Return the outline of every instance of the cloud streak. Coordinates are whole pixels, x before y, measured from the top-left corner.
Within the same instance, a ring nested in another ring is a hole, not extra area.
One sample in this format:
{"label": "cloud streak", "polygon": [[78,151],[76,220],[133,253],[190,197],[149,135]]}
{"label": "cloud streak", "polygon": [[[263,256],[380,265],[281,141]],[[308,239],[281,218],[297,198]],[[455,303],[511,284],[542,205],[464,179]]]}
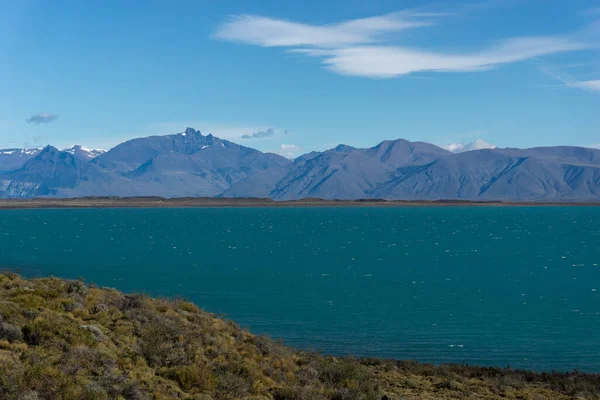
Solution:
{"label": "cloud streak", "polygon": [[232,18],[218,28],[214,35],[218,39],[266,47],[283,47],[287,52],[300,54],[321,59],[325,68],[337,74],[375,78],[392,78],[404,75],[426,72],[463,72],[484,71],[506,64],[514,63],[552,54],[581,50],[591,47],[589,43],[574,36],[536,36],[508,38],[479,50],[456,53],[431,50],[406,46],[394,46],[386,44],[386,34],[395,33],[416,28],[434,25],[439,17],[448,14],[400,12],[379,16],[352,20],[334,24],[322,25],[312,25],[265,17],[248,15]]}
{"label": "cloud streak", "polygon": [[292,51],[306,54],[310,56],[322,58],[326,68],[339,74],[377,78],[389,78],[421,72],[471,72],[488,70],[504,64],[513,63],[560,52],[585,49],[586,45],[563,38],[533,37],[525,37],[507,40],[489,48],[478,52],[461,54],[441,53],[401,47],[383,46],[355,46],[331,50],[327,49],[298,49]]}
{"label": "cloud streak", "polygon": [[348,45],[371,43],[377,42],[382,34],[426,26],[433,24],[432,18],[441,14],[402,12],[398,12],[380,16],[351,20],[335,24],[319,25],[312,25],[260,16],[246,15],[233,17],[218,28],[213,37],[219,39],[256,45],[264,47],[290,47],[303,46],[326,47],[336,47]]}
{"label": "cloud streak", "polygon": [[580,81],[574,82],[569,85],[572,87],[579,88],[590,91],[596,92],[600,92],[600,80],[590,80],[586,81]]}
{"label": "cloud streak", "polygon": [[267,129],[262,131],[258,131],[251,134],[245,134],[240,137],[243,139],[257,139],[270,137],[274,135],[274,131],[271,127]]}
{"label": "cloud streak", "polygon": [[34,124],[50,123],[56,121],[58,117],[57,115],[44,112],[40,112],[40,113],[33,115],[27,119],[26,120],[27,123]]}
{"label": "cloud streak", "polygon": [[546,66],[537,68],[542,72],[551,77],[563,83],[564,87],[581,89],[585,90],[589,92],[600,92],[600,80],[579,80],[573,76],[569,74],[559,70]]}

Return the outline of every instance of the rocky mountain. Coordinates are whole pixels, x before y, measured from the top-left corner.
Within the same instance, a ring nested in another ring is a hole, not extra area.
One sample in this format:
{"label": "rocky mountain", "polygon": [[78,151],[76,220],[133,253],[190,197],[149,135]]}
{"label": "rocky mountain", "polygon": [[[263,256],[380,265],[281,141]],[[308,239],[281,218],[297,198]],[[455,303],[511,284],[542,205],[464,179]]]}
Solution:
{"label": "rocky mountain", "polygon": [[600,201],[600,150],[575,147],[552,147],[525,149],[481,149],[455,153],[424,142],[410,142],[402,139],[385,141],[372,148],[363,149],[342,145],[326,151],[308,153],[291,161],[281,156],[262,152],[188,128],[182,133],[129,140],[106,152],[89,150],[79,145],[62,151],[50,146],[43,149],[16,149],[0,150],[0,198],[109,196],[220,197],[266,197],[278,200],[288,200],[304,198],[345,199],[373,198],[378,199],[437,200],[442,199],[521,201]]}
{"label": "rocky mountain", "polygon": [[291,164],[289,160],[278,155],[266,153],[217,138],[210,134],[204,135],[192,128],[188,128],[180,134],[134,139],[121,144],[93,160],[93,164],[107,170],[114,171],[133,181],[160,187],[169,197],[206,196],[210,197],[219,195],[236,183],[246,180],[256,173],[266,170],[284,168]]}

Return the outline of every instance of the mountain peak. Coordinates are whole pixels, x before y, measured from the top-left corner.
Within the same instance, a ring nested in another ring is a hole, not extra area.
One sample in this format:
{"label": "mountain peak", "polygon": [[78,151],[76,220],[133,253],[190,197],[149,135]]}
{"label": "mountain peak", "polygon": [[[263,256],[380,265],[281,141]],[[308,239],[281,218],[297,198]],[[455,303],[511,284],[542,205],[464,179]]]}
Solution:
{"label": "mountain peak", "polygon": [[380,143],[376,146],[374,147],[380,147],[384,146],[393,145],[400,143],[410,143],[410,142],[404,139],[400,138],[399,139],[389,140],[385,140]]}
{"label": "mountain peak", "polygon": [[338,152],[350,152],[355,150],[357,149],[353,147],[348,145],[342,144],[337,145],[334,150]]}
{"label": "mountain peak", "polygon": [[88,161],[106,152],[106,150],[102,149],[91,149],[79,144],[76,144],[66,149],[61,150],[75,156],[80,159]]}
{"label": "mountain peak", "polygon": [[198,135],[202,136],[200,131],[197,131],[193,128],[189,127],[188,126],[182,134],[184,136],[190,135],[194,135],[198,134]]}
{"label": "mountain peak", "polygon": [[59,153],[60,151],[59,149],[51,145],[48,145],[44,147],[40,153],[41,154],[50,154]]}

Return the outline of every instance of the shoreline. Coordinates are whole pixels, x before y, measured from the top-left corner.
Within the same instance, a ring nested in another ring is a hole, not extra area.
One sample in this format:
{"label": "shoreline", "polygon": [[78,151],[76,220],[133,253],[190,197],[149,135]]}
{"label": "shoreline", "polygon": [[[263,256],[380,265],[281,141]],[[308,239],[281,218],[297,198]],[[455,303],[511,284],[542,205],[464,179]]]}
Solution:
{"label": "shoreline", "polygon": [[204,197],[190,198],[134,197],[84,197],[75,198],[0,199],[0,209],[32,209],[55,208],[220,208],[281,207],[461,207],[470,206],[517,207],[582,206],[589,207],[600,206],[600,202],[513,202],[491,201],[439,200],[373,200],[369,199],[351,200],[326,200],[310,198],[286,201],[277,201],[267,198],[212,198]]}

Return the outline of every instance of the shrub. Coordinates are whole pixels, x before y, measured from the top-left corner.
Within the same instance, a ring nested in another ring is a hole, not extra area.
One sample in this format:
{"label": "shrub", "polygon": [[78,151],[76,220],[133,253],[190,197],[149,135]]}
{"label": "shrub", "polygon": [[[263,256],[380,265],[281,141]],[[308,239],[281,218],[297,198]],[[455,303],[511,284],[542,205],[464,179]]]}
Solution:
{"label": "shrub", "polygon": [[89,290],[85,283],[82,281],[78,280],[74,280],[72,281],[68,281],[67,284],[67,293],[71,294],[75,294],[80,296],[84,298],[88,295]]}
{"label": "shrub", "polygon": [[165,316],[156,317],[150,322],[142,326],[139,333],[140,341],[139,341],[142,354],[151,366],[168,367],[189,364],[194,356],[194,350],[191,341],[192,337],[191,332],[184,331],[180,325],[170,318]]}
{"label": "shrub", "polygon": [[0,322],[0,338],[8,341],[13,342],[22,340],[23,336],[21,330],[17,327],[11,324],[4,322]]}
{"label": "shrub", "polygon": [[81,328],[91,333],[95,340],[99,342],[101,342],[105,340],[106,339],[101,329],[96,326],[92,325],[82,325]]}
{"label": "shrub", "polygon": [[36,330],[37,327],[33,325],[27,325],[22,328],[22,334],[24,339],[27,344],[35,346],[39,345],[41,341],[41,334],[37,328]]}
{"label": "shrub", "polygon": [[218,376],[217,381],[217,398],[225,400],[234,399],[238,399],[242,398],[247,395],[251,386],[248,382],[241,377],[233,374],[229,372],[223,374]]}
{"label": "shrub", "polygon": [[277,388],[272,392],[274,400],[314,400],[323,399],[326,397],[316,389],[312,387],[302,386],[294,386],[288,387]]}
{"label": "shrub", "polygon": [[67,312],[73,312],[76,310],[82,310],[83,308],[83,304],[79,302],[69,302],[64,304],[64,310]]}
{"label": "shrub", "polygon": [[177,382],[181,388],[187,391],[194,389],[205,391],[211,391],[215,389],[216,383],[214,378],[210,369],[202,365],[191,365],[187,366],[183,366],[170,368],[163,372],[161,375]]}
{"label": "shrub", "polygon": [[146,297],[140,294],[127,294],[120,296],[112,302],[115,304],[111,304],[121,311],[126,312],[132,310],[138,310],[144,308],[146,305]]}
{"label": "shrub", "polygon": [[106,304],[100,303],[97,304],[91,307],[90,311],[94,314],[102,312],[105,312],[109,310],[109,308]]}

